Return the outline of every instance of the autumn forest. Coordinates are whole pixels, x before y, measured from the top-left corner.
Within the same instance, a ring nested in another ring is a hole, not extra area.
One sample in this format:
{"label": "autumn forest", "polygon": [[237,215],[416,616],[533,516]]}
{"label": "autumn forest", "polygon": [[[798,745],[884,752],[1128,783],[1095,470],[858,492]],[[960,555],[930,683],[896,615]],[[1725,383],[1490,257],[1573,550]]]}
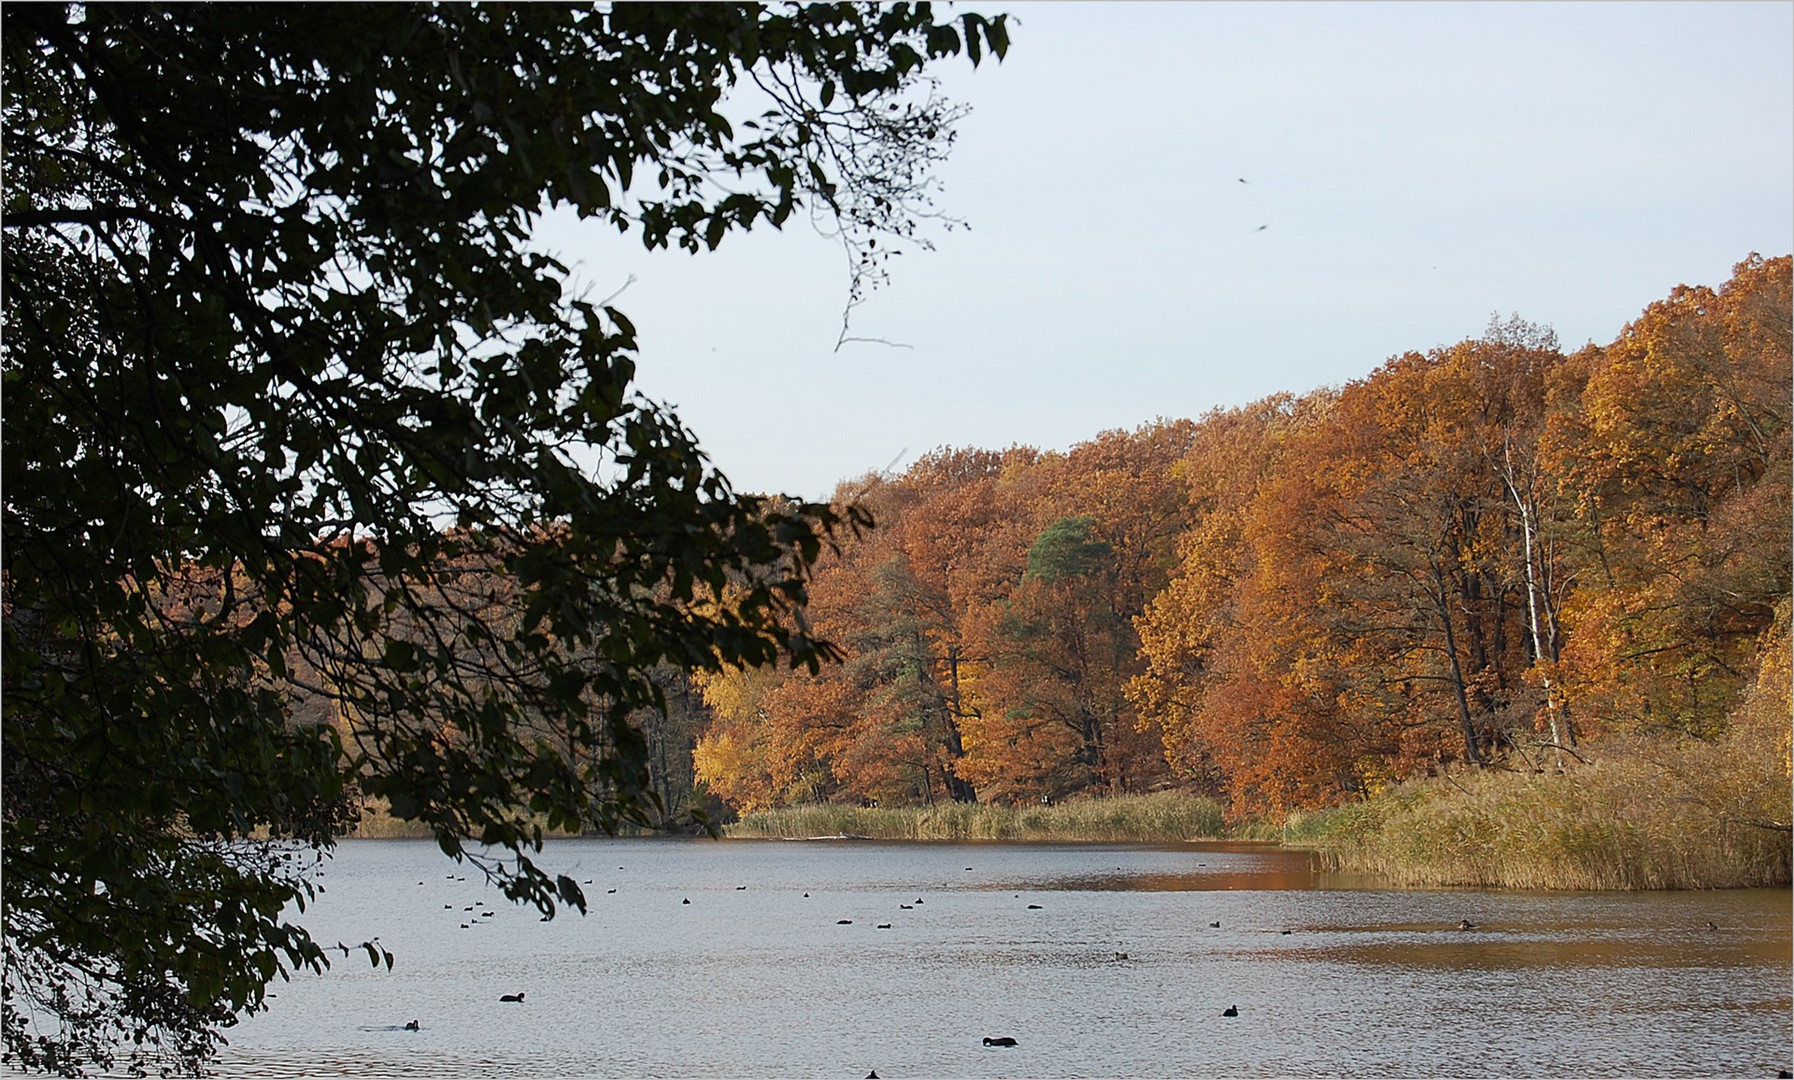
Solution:
{"label": "autumn forest", "polygon": [[672,789],[691,784],[738,813],[819,801],[897,806],[959,801],[1018,804],[1174,789],[1215,796],[1235,815],[1268,819],[1365,798],[1400,780],[1477,766],[1543,771],[1613,737],[1717,738],[1770,655],[1787,651],[1790,578],[1790,259],[1749,257],[1720,288],[1680,287],[1646,309],[1610,344],[1565,351],[1550,330],[1511,317],[1470,341],[1395,357],[1353,383],[1100,435],[1061,454],[1025,448],[936,450],[902,472],[841,484],[835,501],[860,503],[878,523],[824,559],[815,576],[806,618],[844,654],[816,673],[757,667],[673,682],[670,709],[647,725],[660,781]]}

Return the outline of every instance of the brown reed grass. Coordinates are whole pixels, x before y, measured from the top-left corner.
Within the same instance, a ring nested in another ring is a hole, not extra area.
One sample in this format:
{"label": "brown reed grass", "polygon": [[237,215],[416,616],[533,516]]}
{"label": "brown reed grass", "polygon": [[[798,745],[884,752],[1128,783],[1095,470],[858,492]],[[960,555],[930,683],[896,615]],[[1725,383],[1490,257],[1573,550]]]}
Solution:
{"label": "brown reed grass", "polygon": [[1586,764],[1547,774],[1489,771],[1405,784],[1376,799],[1289,823],[1284,842],[1317,848],[1331,869],[1374,875],[1402,886],[1472,886],[1526,889],[1611,890],[1786,886],[1790,880],[1788,778],[1770,761],[1740,759],[1736,746],[1631,742],[1607,747]]}
{"label": "brown reed grass", "polygon": [[876,808],[832,804],[799,806],[752,813],[724,831],[735,838],[784,838],[846,835],[887,840],[1171,843],[1220,836],[1224,811],[1214,800],[1177,792],[1161,792],[1025,807],[961,803],[940,804],[932,807]]}

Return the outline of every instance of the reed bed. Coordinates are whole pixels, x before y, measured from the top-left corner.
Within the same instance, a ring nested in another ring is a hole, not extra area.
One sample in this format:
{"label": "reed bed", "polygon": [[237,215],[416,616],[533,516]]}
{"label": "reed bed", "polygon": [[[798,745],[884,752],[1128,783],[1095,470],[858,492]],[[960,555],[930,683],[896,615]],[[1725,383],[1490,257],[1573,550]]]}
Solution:
{"label": "reed bed", "polygon": [[844,835],[886,840],[1172,843],[1221,835],[1223,808],[1211,799],[1175,792],[1159,793],[1084,800],[1048,806],[1012,807],[998,805],[953,803],[911,808],[868,808],[832,804],[799,806],[751,813],[724,831],[736,838],[795,838]]}
{"label": "reed bed", "polygon": [[1284,843],[1318,849],[1331,869],[1375,875],[1397,886],[1473,886],[1521,889],[1620,890],[1786,886],[1790,879],[1790,833],[1771,826],[1787,823],[1787,777],[1765,769],[1755,783],[1708,746],[1630,747],[1559,774],[1487,772],[1406,784],[1370,801],[1292,821],[1284,828]]}

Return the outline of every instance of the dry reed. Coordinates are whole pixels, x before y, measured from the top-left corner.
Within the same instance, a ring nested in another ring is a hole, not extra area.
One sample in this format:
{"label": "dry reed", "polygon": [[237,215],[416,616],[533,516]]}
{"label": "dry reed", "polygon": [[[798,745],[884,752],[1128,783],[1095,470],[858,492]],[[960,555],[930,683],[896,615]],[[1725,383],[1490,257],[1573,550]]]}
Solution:
{"label": "dry reed", "polygon": [[1752,784],[1710,744],[1666,745],[1635,744],[1614,749],[1588,764],[1553,774],[1480,773],[1406,784],[1376,799],[1290,823],[1285,842],[1315,847],[1332,868],[1375,875],[1397,885],[1589,890],[1709,888],[1788,885],[1790,866],[1786,778],[1768,774],[1769,784]]}
{"label": "dry reed", "polygon": [[1014,807],[956,803],[906,808],[869,808],[833,804],[800,806],[752,813],[725,830],[728,836],[739,838],[854,836],[886,840],[1078,842],[1172,842],[1218,836],[1222,828],[1222,807],[1212,800],[1176,792],[1073,801],[1049,806]]}
{"label": "dry reed", "polygon": [[1728,730],[1718,740],[1615,740],[1588,751],[1589,760],[1555,773],[1482,772],[1405,785],[1367,802],[1288,823],[1284,841],[1315,847],[1336,869],[1377,874],[1396,884],[1566,889],[1653,889],[1785,886],[1790,882],[1794,734],[1790,727],[1790,688],[1794,678],[1785,602],[1776,629],[1762,649],[1757,679],[1729,718]]}

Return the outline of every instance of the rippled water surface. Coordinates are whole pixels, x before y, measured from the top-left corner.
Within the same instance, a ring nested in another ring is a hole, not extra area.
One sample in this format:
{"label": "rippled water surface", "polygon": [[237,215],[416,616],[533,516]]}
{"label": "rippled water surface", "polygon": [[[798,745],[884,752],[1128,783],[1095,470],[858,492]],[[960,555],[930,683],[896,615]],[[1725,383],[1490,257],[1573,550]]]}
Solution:
{"label": "rippled water surface", "polygon": [[[393,971],[370,969],[362,953],[277,987],[271,1010],[233,1030],[218,1067],[222,1075],[679,1076],[912,1077],[1260,1075],[1427,1076],[1771,1076],[1790,1065],[1790,894],[1785,890],[1637,894],[1387,891],[1313,873],[1304,854],[1238,845],[972,845],[749,841],[572,840],[550,843],[542,864],[583,881],[592,912],[542,922],[424,841],[347,841],[323,874],[326,892],[302,919],[321,942],[379,940],[398,957]],[[983,1036],[1013,1036],[1016,1048],[985,1048]],[[524,1004],[499,1003],[499,995],[522,991]]]}

